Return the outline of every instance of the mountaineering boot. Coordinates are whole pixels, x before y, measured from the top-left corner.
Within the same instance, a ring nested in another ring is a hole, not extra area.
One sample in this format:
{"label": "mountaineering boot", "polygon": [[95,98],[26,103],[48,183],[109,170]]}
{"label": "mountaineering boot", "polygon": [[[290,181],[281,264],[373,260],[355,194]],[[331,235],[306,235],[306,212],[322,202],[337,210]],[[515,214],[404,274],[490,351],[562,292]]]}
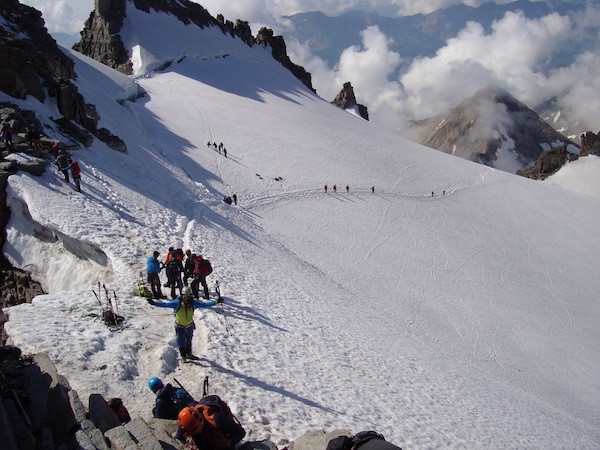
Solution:
{"label": "mountaineering boot", "polygon": [[180,347],[179,349],[183,364],[187,362],[187,349],[183,347]]}
{"label": "mountaineering boot", "polygon": [[199,358],[197,356],[193,355],[191,345],[187,348],[187,352],[186,355],[188,359],[193,360],[198,360]]}

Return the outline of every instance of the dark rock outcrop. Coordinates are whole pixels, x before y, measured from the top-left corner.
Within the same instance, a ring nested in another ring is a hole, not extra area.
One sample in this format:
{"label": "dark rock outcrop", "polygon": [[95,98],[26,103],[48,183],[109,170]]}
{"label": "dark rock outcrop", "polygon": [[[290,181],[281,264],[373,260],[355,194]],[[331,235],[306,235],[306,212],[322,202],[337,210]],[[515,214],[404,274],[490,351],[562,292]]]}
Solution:
{"label": "dark rock outcrop", "polygon": [[504,90],[496,86],[489,86],[463,102],[442,116],[438,116],[415,123],[420,135],[419,142],[423,145],[473,161],[494,167],[499,155],[499,150],[503,148],[511,151],[516,161],[523,168],[531,165],[542,153],[545,149],[567,145],[577,147],[575,143],[555,130],[545,122],[533,111]]}
{"label": "dark rock outcrop", "polygon": [[580,157],[591,155],[600,156],[600,133],[596,134],[592,132],[585,132],[580,137],[580,150],[579,155],[568,152],[567,146],[563,146],[547,151],[543,152],[533,166],[525,170],[516,171],[518,175],[537,180],[543,180],[552,175],[562,168],[567,162],[575,161]]}
{"label": "dark rock outcrop", "polygon": [[581,150],[580,152],[580,156],[584,156],[593,155],[600,156],[600,133],[596,134],[592,132],[585,132],[580,137],[580,146]]}
{"label": "dark rock outcrop", "polygon": [[332,104],[344,110],[349,109],[355,108],[360,116],[366,120],[369,120],[368,111],[366,106],[357,103],[353,88],[350,82],[346,82],[340,92],[333,101]]}
{"label": "dark rock outcrop", "polygon": [[285,67],[308,88],[312,91],[316,93],[316,91],[312,86],[312,75],[302,67],[293,63],[287,54],[287,50],[285,42],[282,36],[274,36],[273,30],[263,27],[256,36],[255,42],[263,47],[270,46],[272,50],[272,56]]}
{"label": "dark rock outcrop", "polygon": [[58,109],[64,118],[71,120],[90,130],[95,129],[95,124],[87,115],[87,105],[72,82],[75,77],[73,61],[62,52],[48,33],[40,12],[15,0],[3,0],[0,4],[0,15],[6,20],[6,28],[0,27],[0,90],[14,98],[23,99],[29,94],[43,103],[47,97],[55,97]]}
{"label": "dark rock outcrop", "polygon": [[247,21],[243,21],[238,19],[235,24],[229,20],[225,20],[223,15],[221,13],[216,17],[219,24],[224,33],[229,33],[233,37],[237,36],[251,48],[254,44],[254,37],[252,34],[251,29]]}
{"label": "dark rock outcrop", "polygon": [[125,16],[125,0],[97,0],[95,9],[85,23],[85,27],[81,34],[81,40],[73,46],[73,49],[90,57],[110,67],[129,75],[133,73],[131,61],[118,33],[122,26]]}
{"label": "dark rock outcrop", "polygon": [[539,180],[543,180],[555,173],[567,163],[578,159],[578,155],[576,154],[569,153],[566,146],[561,146],[548,151],[544,151],[537,160],[533,166],[525,170],[520,170],[515,174],[532,179]]}
{"label": "dark rock outcrop", "polygon": [[[6,27],[0,27],[0,90],[14,98],[23,99],[29,94],[44,103],[48,97],[54,97],[61,117],[55,120],[56,127],[47,125],[59,133],[66,135],[87,147],[91,146],[93,134],[111,145],[116,139],[108,132],[98,133],[97,125],[100,118],[93,105],[87,104],[73,82],[76,78],[73,61],[63,53],[48,33],[40,12],[15,0],[3,0],[0,4],[0,15],[6,22]],[[107,17],[111,27],[115,27],[119,19],[119,4],[123,7],[125,0],[97,0],[98,6]],[[36,114],[31,114],[31,120],[19,121],[12,121],[13,129],[17,133],[25,131],[25,127],[31,126]],[[121,142],[117,147],[121,151],[126,151]],[[41,130],[41,124],[36,123],[35,127]]]}

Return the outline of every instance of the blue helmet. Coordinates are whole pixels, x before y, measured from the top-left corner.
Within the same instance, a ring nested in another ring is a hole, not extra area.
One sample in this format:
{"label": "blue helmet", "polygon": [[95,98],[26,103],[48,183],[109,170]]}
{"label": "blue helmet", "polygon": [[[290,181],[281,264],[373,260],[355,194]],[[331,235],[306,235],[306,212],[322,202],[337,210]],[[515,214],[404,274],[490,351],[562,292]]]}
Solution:
{"label": "blue helmet", "polygon": [[155,393],[164,386],[162,380],[156,377],[153,377],[148,380],[148,385],[151,390]]}

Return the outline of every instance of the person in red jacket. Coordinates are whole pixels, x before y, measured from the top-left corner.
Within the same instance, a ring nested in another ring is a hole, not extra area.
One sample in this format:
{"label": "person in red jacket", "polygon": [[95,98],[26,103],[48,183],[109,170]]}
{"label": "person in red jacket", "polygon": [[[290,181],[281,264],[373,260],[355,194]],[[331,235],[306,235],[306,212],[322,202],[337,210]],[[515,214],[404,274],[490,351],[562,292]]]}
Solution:
{"label": "person in red jacket", "polygon": [[206,276],[208,276],[213,270],[209,260],[204,259],[202,255],[198,255],[195,261],[194,278],[190,285],[195,298],[198,299],[199,297],[199,284],[203,285],[204,293],[204,299],[209,299],[209,289],[206,280]]}
{"label": "person in red jacket", "polygon": [[77,161],[71,161],[70,164],[70,168],[75,185],[78,192],[81,192],[81,186],[80,182],[81,178],[81,170]]}

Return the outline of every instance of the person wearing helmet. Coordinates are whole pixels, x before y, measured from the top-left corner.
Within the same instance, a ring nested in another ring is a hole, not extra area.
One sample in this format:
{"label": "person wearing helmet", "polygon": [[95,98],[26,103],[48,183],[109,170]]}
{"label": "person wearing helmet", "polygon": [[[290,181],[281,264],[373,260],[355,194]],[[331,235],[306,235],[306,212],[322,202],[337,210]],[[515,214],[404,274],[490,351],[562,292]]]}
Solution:
{"label": "person wearing helmet", "polygon": [[192,352],[192,339],[195,328],[194,317],[194,312],[196,308],[208,308],[222,302],[222,298],[215,301],[205,301],[195,300],[190,286],[186,286],[182,289],[180,297],[171,301],[165,302],[155,301],[151,299],[146,300],[153,306],[165,308],[171,308],[174,310],[175,322],[175,328],[177,343],[182,360],[184,363],[191,359],[198,359]]}
{"label": "person wearing helmet", "polygon": [[178,430],[174,437],[184,442],[189,437],[197,449],[205,449],[234,450],[246,435],[244,428],[231,412],[227,405],[215,396],[208,396],[198,402],[193,402],[179,412],[178,419]]}
{"label": "person wearing helmet", "polygon": [[168,383],[165,385],[160,378],[153,377],[149,379],[148,384],[149,388],[156,394],[155,404],[152,410],[153,415],[155,418],[166,419],[177,419],[179,412],[194,400],[184,388],[177,388]]}

